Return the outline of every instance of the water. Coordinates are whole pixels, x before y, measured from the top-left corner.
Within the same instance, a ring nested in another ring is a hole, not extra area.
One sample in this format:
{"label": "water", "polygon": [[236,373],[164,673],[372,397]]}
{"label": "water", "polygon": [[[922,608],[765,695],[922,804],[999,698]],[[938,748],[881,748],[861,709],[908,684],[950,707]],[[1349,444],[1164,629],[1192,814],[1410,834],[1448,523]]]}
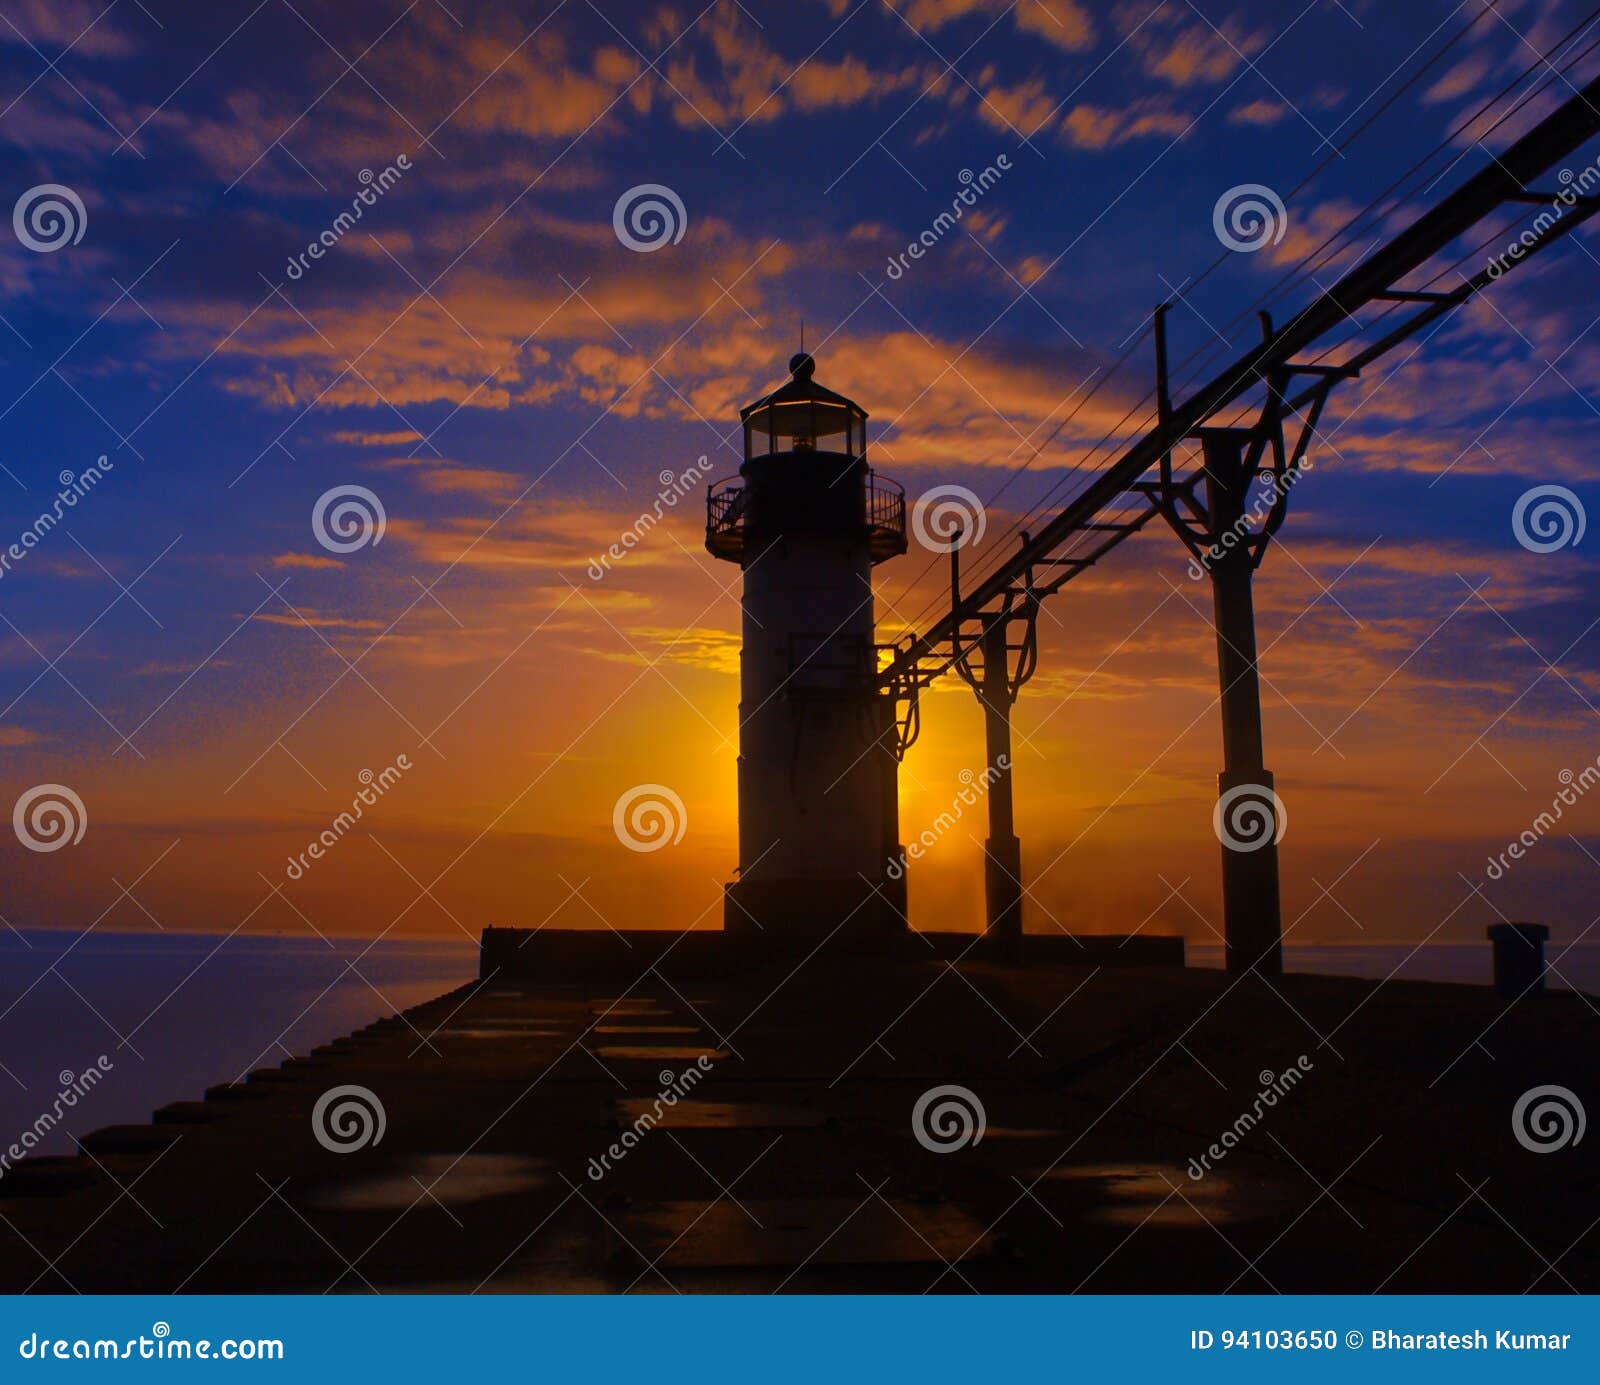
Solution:
{"label": "water", "polygon": [[[478,950],[464,938],[452,943],[388,938],[364,954],[364,940],[203,934],[0,932],[0,1155],[49,1112],[34,1153],[72,1152],[74,1136],[111,1123],[147,1121],[155,1108],[174,1100],[198,1099],[206,1087],[281,1061],[393,1012],[423,1002],[476,976]],[[77,1079],[95,1067],[100,1072],[86,1083]]]}

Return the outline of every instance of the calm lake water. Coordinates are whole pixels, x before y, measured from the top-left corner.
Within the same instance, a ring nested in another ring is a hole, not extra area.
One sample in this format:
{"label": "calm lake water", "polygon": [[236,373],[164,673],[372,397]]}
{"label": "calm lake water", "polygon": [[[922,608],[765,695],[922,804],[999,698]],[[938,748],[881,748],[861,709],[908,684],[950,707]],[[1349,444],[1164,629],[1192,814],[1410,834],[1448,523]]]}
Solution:
{"label": "calm lake water", "polygon": [[0,1151],[53,1107],[70,1078],[97,1064],[108,1073],[71,1106],[37,1152],[72,1152],[72,1136],[112,1123],[147,1121],[155,1108],[173,1100],[198,1099],[206,1087],[282,1061],[393,1012],[425,1001],[476,976],[478,951],[472,943],[387,939],[363,953],[365,940],[235,935],[0,931]]}
{"label": "calm lake water", "polygon": [[[389,939],[367,950],[362,940],[237,935],[25,932],[0,932],[0,1151],[54,1107],[64,1084],[98,1063],[107,1073],[63,1115],[37,1152],[71,1152],[73,1136],[111,1123],[147,1121],[155,1108],[173,1100],[198,1099],[206,1087],[282,1061],[388,1014],[422,1002],[475,977],[478,951],[472,943]],[[1291,971],[1489,984],[1490,949],[1484,944],[1289,947],[1286,964]],[[1564,953],[1553,947],[1551,985],[1600,994],[1600,945],[1582,945]],[[1190,945],[1190,965],[1221,967],[1221,948]]]}

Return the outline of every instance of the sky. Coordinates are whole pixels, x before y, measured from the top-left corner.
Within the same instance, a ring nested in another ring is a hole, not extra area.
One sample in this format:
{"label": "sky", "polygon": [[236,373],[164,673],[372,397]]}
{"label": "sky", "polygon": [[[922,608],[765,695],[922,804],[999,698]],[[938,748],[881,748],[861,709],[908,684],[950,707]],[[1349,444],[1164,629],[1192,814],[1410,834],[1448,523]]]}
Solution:
{"label": "sky", "polygon": [[[713,927],[735,859],[739,571],[703,551],[704,484],[738,470],[737,409],[778,384],[803,335],[823,382],[869,411],[869,458],[913,498],[955,484],[979,497],[987,526],[963,562],[981,570],[1149,424],[1152,307],[1167,300],[1178,395],[1251,343],[1263,294],[1281,320],[1600,70],[1589,7],[1552,1],[822,0],[467,5],[464,0],[0,1],[0,167],[14,219],[0,230],[0,542],[19,545],[0,567],[0,761],[7,804],[68,803],[66,844],[0,836],[6,926],[475,936],[482,926]],[[1471,940],[1500,918],[1538,919],[1570,942],[1593,924],[1600,809],[1581,795],[1496,879],[1488,867],[1600,752],[1594,541],[1577,536],[1595,487],[1597,240],[1586,227],[1337,393],[1256,586],[1268,760],[1288,817],[1280,854],[1290,941]],[[1040,620],[1041,669],[1017,706],[1016,788],[1031,928],[1179,933],[1215,943],[1221,920],[1213,804],[1221,755],[1209,596],[1176,537],[1152,526],[1051,600]],[[932,688],[900,781],[903,837],[920,834],[983,763],[974,697],[951,679]],[[915,926],[972,929],[981,921],[981,822],[968,818],[909,872]],[[947,559],[917,544],[877,570],[879,636],[897,639],[938,615]],[[612,823],[618,800],[654,784],[682,802],[682,838],[656,851],[629,850]],[[376,775],[359,826],[296,873],[292,863]],[[1278,202],[1257,245],[1222,214],[1252,185]],[[1555,543],[1529,540],[1526,495],[1556,486]],[[1479,268],[1500,241],[1490,225],[1439,273]]]}

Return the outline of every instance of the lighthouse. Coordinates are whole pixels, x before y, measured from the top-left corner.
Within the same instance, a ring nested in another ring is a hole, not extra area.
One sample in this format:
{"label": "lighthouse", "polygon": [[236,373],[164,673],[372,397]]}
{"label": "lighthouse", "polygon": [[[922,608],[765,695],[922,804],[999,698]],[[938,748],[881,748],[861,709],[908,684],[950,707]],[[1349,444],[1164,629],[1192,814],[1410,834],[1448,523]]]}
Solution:
{"label": "lighthouse", "polygon": [[714,484],[708,494],[706,546],[714,557],[741,565],[743,586],[738,775],[739,859],[737,877],[726,889],[724,920],[728,935],[763,938],[775,946],[831,940],[856,944],[884,943],[906,929],[903,854],[898,839],[898,755],[893,701],[878,688],[872,576],[875,565],[906,552],[905,502],[902,487],[875,474],[867,464],[866,411],[815,381],[815,361],[803,352],[790,360],[790,380],[741,411],[745,455],[738,477]]}

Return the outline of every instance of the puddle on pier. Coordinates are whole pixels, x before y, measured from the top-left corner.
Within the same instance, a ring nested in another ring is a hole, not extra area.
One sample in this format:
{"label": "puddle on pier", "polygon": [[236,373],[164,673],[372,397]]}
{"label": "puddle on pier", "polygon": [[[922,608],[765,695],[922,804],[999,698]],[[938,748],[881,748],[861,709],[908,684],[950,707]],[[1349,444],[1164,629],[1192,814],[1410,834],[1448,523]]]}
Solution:
{"label": "puddle on pier", "polygon": [[377,1175],[318,1185],[294,1200],[309,1210],[337,1212],[404,1211],[415,1206],[420,1210],[434,1199],[448,1207],[535,1189],[549,1183],[548,1165],[544,1161],[521,1156],[468,1154],[460,1156],[450,1155],[407,1156],[398,1158]]}
{"label": "puddle on pier", "polygon": [[556,1028],[487,1028],[462,1028],[442,1028],[430,1036],[436,1038],[457,1039],[502,1040],[556,1038],[564,1037],[568,1031]]}
{"label": "puddle on pier", "polygon": [[667,1267],[743,1268],[862,1264],[936,1264],[986,1253],[990,1239],[983,1225],[959,1207],[874,1198],[864,1204],[856,1198],[798,1198],[794,1199],[665,1202],[640,1206],[626,1217],[621,1231],[638,1250]]}
{"label": "puddle on pier", "polygon": [[619,1060],[677,1062],[696,1062],[702,1058],[709,1063],[725,1060],[728,1056],[727,1050],[709,1050],[695,1046],[653,1045],[607,1045],[596,1046],[593,1051],[598,1057]]}
{"label": "puddle on pier", "polygon": [[607,1035],[680,1035],[702,1032],[699,1027],[691,1025],[625,1025],[608,1024],[592,1026],[591,1033]]}
{"label": "puddle on pier", "polygon": [[1199,1181],[1190,1178],[1185,1167],[1179,1165],[1130,1163],[1063,1166],[1044,1174],[1044,1182],[1077,1185],[1091,1205],[1086,1214],[1089,1221],[1113,1225],[1185,1228],[1212,1226],[1276,1216],[1297,1207],[1290,1188],[1269,1184],[1245,1185],[1215,1170]]}
{"label": "puddle on pier", "polygon": [[656,1115],[657,1101],[645,1098],[624,1098],[613,1103],[625,1122],[649,1114],[658,1126],[679,1129],[795,1129],[820,1127],[826,1122],[826,1114],[819,1109],[770,1103],[747,1103],[682,1100],[671,1106],[666,1106]]}

